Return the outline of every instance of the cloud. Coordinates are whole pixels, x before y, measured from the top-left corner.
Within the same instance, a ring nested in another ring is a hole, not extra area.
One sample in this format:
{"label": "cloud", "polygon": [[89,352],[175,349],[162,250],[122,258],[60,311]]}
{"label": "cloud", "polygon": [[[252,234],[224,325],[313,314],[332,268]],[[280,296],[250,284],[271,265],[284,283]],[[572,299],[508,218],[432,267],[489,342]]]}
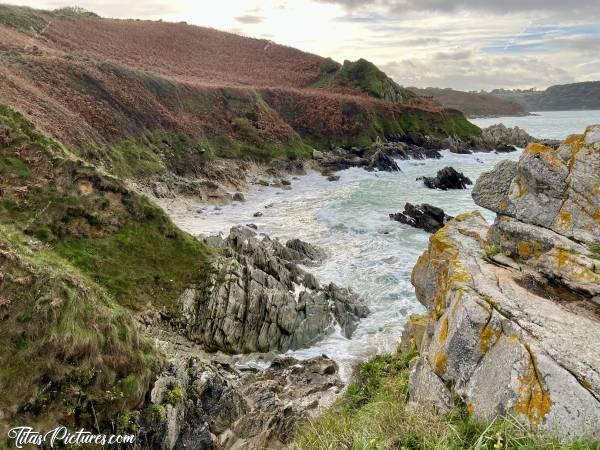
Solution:
{"label": "cloud", "polygon": [[251,14],[247,14],[241,16],[235,17],[235,20],[243,24],[258,24],[264,21],[264,17],[256,15]]}
{"label": "cloud", "polygon": [[422,11],[450,12],[461,11],[482,11],[503,14],[527,11],[544,11],[565,12],[571,14],[579,14],[585,11],[593,11],[600,12],[600,0],[504,0],[500,1],[496,0],[365,0],[315,0],[322,3],[338,4],[350,10],[364,9],[376,7],[394,14],[406,14],[407,12]]}
{"label": "cloud", "polygon": [[563,69],[538,58],[507,56],[483,55],[465,52],[460,59],[451,58],[449,54],[442,53],[423,58],[395,61],[381,65],[381,68],[399,83],[407,86],[426,87],[448,87],[468,91],[484,89],[489,90],[503,86],[514,87],[545,87],[549,85],[566,83],[574,81],[573,76]]}

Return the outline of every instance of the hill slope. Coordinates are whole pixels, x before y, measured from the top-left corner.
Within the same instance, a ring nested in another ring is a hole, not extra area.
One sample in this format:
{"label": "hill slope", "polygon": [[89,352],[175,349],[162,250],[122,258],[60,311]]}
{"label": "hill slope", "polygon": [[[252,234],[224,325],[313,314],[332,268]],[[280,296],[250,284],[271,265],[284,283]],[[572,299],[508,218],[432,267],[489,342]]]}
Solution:
{"label": "hill slope", "polygon": [[527,90],[506,90],[500,89],[492,91],[490,94],[499,98],[509,100],[520,104],[528,111],[577,110],[591,110],[600,109],[600,81],[592,81],[552,86],[543,91]]}
{"label": "hill slope", "polygon": [[469,117],[502,116],[512,116],[525,115],[526,111],[522,105],[515,101],[498,97],[490,94],[459,91],[451,89],[430,88],[420,89],[411,87],[410,90],[421,96],[429,97],[434,101],[447,108],[451,108],[459,110]]}
{"label": "hill slope", "polygon": [[103,19],[90,14],[46,12],[4,5],[0,9],[0,101],[19,110],[49,134],[67,144],[87,159],[103,163],[107,170],[120,169],[119,175],[139,175],[138,169],[126,162],[142,158],[152,170],[195,169],[214,156],[236,157],[245,156],[266,160],[278,157],[296,157],[309,154],[311,147],[370,142],[377,136],[407,132],[401,124],[422,122],[408,119],[414,115],[431,117],[426,131],[443,135],[453,128],[460,134],[477,134],[477,128],[469,125],[460,113],[432,105],[410,106],[402,104],[407,92],[366,61],[332,65],[329,60],[263,40],[251,39],[196,26],[157,22]]}

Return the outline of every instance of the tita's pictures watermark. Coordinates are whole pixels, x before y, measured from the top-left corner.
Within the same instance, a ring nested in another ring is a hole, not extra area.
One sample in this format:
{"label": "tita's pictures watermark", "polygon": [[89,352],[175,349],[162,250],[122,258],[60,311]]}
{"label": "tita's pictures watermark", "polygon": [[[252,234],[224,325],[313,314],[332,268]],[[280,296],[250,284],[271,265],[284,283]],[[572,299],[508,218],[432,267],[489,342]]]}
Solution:
{"label": "tita's pictures watermark", "polygon": [[23,448],[29,445],[41,446],[44,445],[50,448],[61,447],[67,445],[73,446],[82,445],[95,445],[102,446],[118,444],[133,444],[135,441],[135,435],[123,434],[112,435],[106,434],[95,434],[92,432],[81,429],[77,431],[70,431],[66,426],[59,426],[46,432],[39,432],[28,426],[20,426],[9,429],[8,436],[9,440],[13,440],[16,448]]}

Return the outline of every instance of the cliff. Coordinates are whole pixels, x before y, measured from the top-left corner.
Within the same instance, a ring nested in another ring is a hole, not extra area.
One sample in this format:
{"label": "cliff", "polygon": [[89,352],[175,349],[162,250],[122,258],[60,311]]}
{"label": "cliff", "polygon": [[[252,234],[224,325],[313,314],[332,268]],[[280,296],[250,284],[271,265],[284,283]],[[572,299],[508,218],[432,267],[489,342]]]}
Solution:
{"label": "cliff", "polygon": [[593,344],[600,341],[599,295],[600,291],[600,266],[598,262],[600,203],[599,198],[600,126],[592,126],[582,136],[571,136],[556,150],[533,143],[525,150],[518,163],[500,162],[492,172],[481,176],[472,193],[477,204],[498,212],[496,222],[490,227],[478,212],[460,215],[431,237],[428,250],[419,258],[411,277],[418,298],[430,311],[425,322],[414,322],[407,328],[405,342],[411,337],[421,353],[410,373],[409,393],[411,401],[433,404],[441,413],[463,403],[472,415],[489,420],[499,414],[514,416],[529,427],[563,437],[589,436],[596,439],[600,436],[600,360]]}

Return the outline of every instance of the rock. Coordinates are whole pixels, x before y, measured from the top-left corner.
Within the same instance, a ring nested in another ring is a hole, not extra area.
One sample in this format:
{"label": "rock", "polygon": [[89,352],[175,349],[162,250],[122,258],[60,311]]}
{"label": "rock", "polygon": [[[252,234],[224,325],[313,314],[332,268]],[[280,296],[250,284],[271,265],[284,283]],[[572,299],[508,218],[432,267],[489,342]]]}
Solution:
{"label": "rock", "polygon": [[253,215],[253,217],[262,217],[264,214],[263,213],[259,211],[260,212],[255,212]]}
{"label": "rock", "polygon": [[318,264],[326,259],[326,253],[321,249],[311,244],[298,239],[294,239],[286,241],[285,247],[290,250],[285,255],[287,260],[302,264]]}
{"label": "rock", "polygon": [[471,180],[463,174],[458,172],[452,167],[448,166],[438,171],[436,177],[421,177],[425,186],[431,189],[439,189],[443,190],[454,189],[466,189],[468,185],[472,184]]}
{"label": "rock", "polygon": [[227,238],[213,241],[221,251],[222,257],[215,262],[217,272],[211,279],[204,281],[209,284],[210,294],[203,297],[193,290],[181,298],[181,326],[189,339],[212,351],[217,350],[236,353],[267,352],[273,350],[283,351],[304,347],[333,331],[336,321],[346,336],[350,337],[359,320],[368,314],[368,310],[362,301],[350,290],[340,288],[332,284],[321,288],[314,277],[299,267],[296,262],[315,263],[324,258],[324,252],[309,244],[298,240],[290,240],[286,246],[265,236],[259,236],[252,230],[246,227],[234,227]]}
{"label": "rock", "polygon": [[433,233],[444,226],[452,217],[445,214],[443,210],[428,204],[414,205],[406,202],[403,213],[390,214],[389,217],[393,220]]}
{"label": "rock", "polygon": [[538,144],[530,144],[524,151],[517,164],[500,163],[490,172],[481,176],[473,190],[473,198],[478,205],[520,221],[540,226],[572,239],[589,244],[600,241],[600,196],[597,191],[600,179],[600,124],[588,128],[583,135],[570,137],[561,144],[557,150]]}
{"label": "rock", "polygon": [[[496,150],[500,147],[510,147],[514,146],[522,148],[526,147],[530,143],[538,141],[524,130],[516,126],[511,128],[509,128],[502,124],[495,124],[482,130],[481,140],[490,147]],[[514,147],[513,150],[508,151],[514,151]]]}
{"label": "rock", "polygon": [[237,192],[233,195],[232,199],[233,201],[244,202],[245,202],[245,197],[242,193],[238,192]]}
{"label": "rock", "polygon": [[378,151],[372,158],[367,168],[370,171],[375,170],[393,172],[400,172],[401,170],[397,163],[389,156],[382,152],[383,151]]}
{"label": "rock", "polygon": [[[594,439],[600,438],[600,354],[590,342],[600,342],[600,317],[584,291],[572,291],[567,280],[576,281],[578,269],[567,270],[549,262],[550,255],[558,245],[567,245],[558,234],[530,224],[524,227],[515,220],[499,217],[491,230],[481,215],[476,212],[458,216],[431,237],[428,250],[421,256],[413,270],[412,279],[418,299],[428,308],[431,318],[424,333],[418,360],[410,376],[409,389],[411,402],[431,403],[443,412],[449,394],[477,417],[489,420],[500,414],[513,416],[528,426],[567,438],[587,435]],[[519,270],[509,266],[497,264],[486,256],[490,243],[488,235],[500,250],[521,247]],[[559,258],[572,267],[587,265],[586,256],[574,253],[571,261]],[[539,246],[524,247],[520,240],[533,238],[537,228]],[[587,275],[578,280],[582,288]],[[598,276],[597,265],[590,269]]]}
{"label": "rock", "polygon": [[320,399],[326,400],[333,395],[332,388],[341,389],[343,385],[339,377],[336,363],[324,356],[302,361],[287,357],[277,357],[268,369],[245,375],[230,366],[201,360],[187,353],[172,359],[167,368],[155,381],[150,404],[146,408],[147,413],[137,416],[137,427],[140,431],[135,441],[143,448],[184,449],[249,448],[281,448],[291,442],[297,424],[306,419]]}
{"label": "rock", "polygon": [[409,352],[413,350],[419,350],[421,347],[426,328],[429,322],[428,316],[424,315],[420,315],[412,314],[409,318],[403,330],[400,343],[400,348],[402,352]]}
{"label": "rock", "polygon": [[267,187],[271,184],[267,181],[262,179],[260,179],[255,183],[261,186]]}
{"label": "rock", "polygon": [[246,226],[254,230],[257,230],[258,228],[256,224],[248,223],[250,224],[246,224]]}
{"label": "rock", "polygon": [[291,186],[291,182],[290,181],[286,179],[282,179],[281,182],[282,186]]}
{"label": "rock", "polygon": [[495,148],[495,152],[500,153],[508,153],[516,151],[516,149],[514,146],[510,145],[501,144]]}
{"label": "rock", "polygon": [[313,149],[313,151],[312,155],[313,159],[324,159],[325,156],[323,152]]}
{"label": "rock", "polygon": [[340,177],[341,176],[335,175],[331,175],[327,177],[327,180],[331,182],[339,181]]}

